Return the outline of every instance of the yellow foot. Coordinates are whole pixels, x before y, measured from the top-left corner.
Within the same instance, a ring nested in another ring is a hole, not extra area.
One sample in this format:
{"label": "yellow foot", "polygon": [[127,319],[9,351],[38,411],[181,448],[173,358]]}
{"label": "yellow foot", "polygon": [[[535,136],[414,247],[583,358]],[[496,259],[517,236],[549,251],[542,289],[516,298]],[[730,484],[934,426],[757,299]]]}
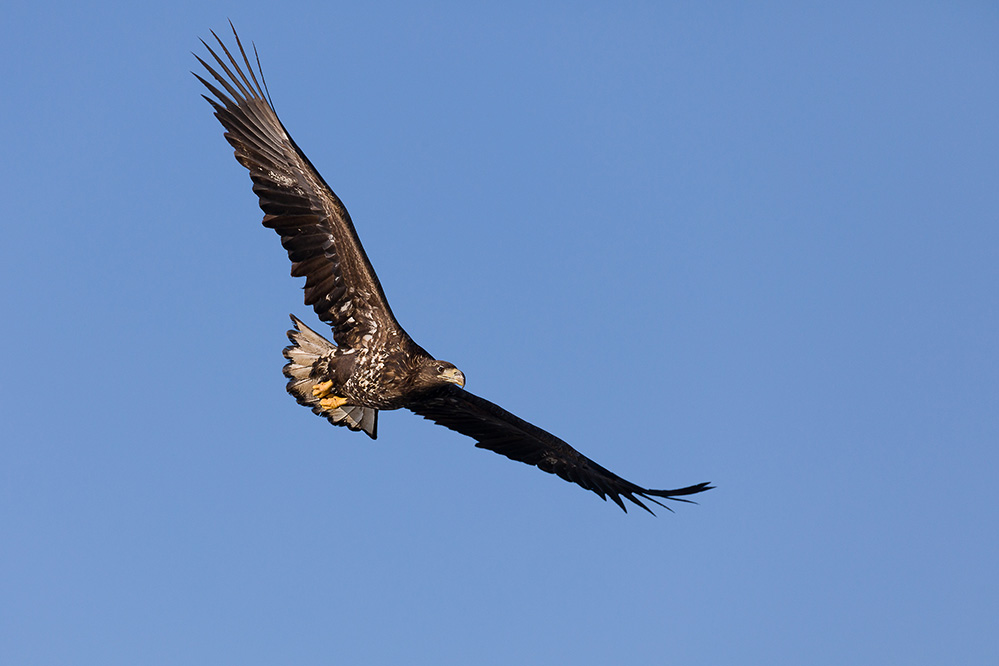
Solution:
{"label": "yellow foot", "polygon": [[314,397],[322,398],[329,395],[333,386],[332,380],[318,383],[313,387],[312,392]]}
{"label": "yellow foot", "polygon": [[347,398],[332,396],[321,399],[319,403],[323,410],[331,410],[347,404]]}

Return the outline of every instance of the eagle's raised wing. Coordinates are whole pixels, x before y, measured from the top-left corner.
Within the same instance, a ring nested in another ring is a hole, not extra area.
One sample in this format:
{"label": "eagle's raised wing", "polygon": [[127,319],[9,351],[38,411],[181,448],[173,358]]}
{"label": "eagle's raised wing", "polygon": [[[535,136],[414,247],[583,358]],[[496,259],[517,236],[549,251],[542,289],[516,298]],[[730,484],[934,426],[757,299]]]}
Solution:
{"label": "eagle's raised wing", "polygon": [[225,137],[234,148],[236,159],[248,169],[264,216],[262,224],[278,232],[292,262],[292,276],[305,276],[305,304],[312,305],[319,318],[333,327],[335,341],[341,346],[356,347],[365,335],[395,335],[408,338],[393,315],[378,279],[362,247],[346,208],[286,131],[259,82],[238,36],[232,30],[249,78],[218,36],[212,32],[226,58],[222,58],[206,43],[202,41],[224,75],[195,55],[222,89],[195,74],[216,98],[204,97],[215,108],[215,115],[226,129]]}
{"label": "eagle's raised wing", "polygon": [[556,475],[595,493],[604,499],[610,498],[627,512],[622,497],[651,512],[641,500],[645,499],[669,509],[655,498],[689,502],[681,496],[696,494],[713,488],[707,482],[674,490],[659,490],[643,488],[620,477],[582,455],[562,440],[484,399],[455,386],[449,386],[408,405],[408,409],[425,418],[476,440],[476,446],[490,450]]}

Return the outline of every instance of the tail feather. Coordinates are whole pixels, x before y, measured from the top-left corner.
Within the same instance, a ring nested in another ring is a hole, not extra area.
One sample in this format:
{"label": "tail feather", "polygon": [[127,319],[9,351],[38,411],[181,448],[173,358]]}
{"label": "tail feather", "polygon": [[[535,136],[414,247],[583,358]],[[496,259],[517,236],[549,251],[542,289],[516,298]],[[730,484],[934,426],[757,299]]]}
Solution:
{"label": "tail feather", "polygon": [[323,409],[319,404],[319,399],[313,393],[313,387],[321,380],[312,376],[313,366],[321,358],[336,350],[336,346],[311,329],[293,315],[290,315],[295,328],[286,332],[292,344],[284,349],[283,353],[288,362],[282,370],[288,379],[287,390],[299,403],[310,408],[313,412],[328,419],[334,425],[345,426],[354,431],[363,431],[373,439],[377,438],[377,409],[348,405],[330,410]]}

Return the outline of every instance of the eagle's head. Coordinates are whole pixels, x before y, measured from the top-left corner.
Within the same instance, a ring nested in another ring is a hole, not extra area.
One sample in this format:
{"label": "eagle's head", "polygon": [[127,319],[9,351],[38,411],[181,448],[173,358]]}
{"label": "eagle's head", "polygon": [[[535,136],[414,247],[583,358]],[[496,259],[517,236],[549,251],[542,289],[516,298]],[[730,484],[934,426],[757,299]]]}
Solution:
{"label": "eagle's head", "polygon": [[462,372],[451,363],[439,360],[428,360],[422,365],[418,374],[418,383],[427,387],[432,387],[441,386],[445,384],[454,384],[463,388],[465,384],[465,378]]}

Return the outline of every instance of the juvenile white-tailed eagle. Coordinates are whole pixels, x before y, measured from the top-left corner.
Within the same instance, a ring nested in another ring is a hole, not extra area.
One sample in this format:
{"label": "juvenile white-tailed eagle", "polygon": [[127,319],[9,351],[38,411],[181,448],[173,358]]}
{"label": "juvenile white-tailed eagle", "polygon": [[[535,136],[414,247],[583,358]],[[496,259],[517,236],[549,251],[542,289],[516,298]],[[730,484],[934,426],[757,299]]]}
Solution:
{"label": "juvenile white-tailed eagle", "polygon": [[195,56],[214,80],[214,84],[196,75],[214,97],[203,96],[213,107],[239,162],[248,169],[264,215],[263,225],[277,231],[292,263],[291,275],[305,277],[305,302],[332,328],[334,345],[293,316],[294,329],[287,333],[292,344],[284,349],[288,391],[298,402],[335,424],[376,437],[378,411],[404,408],[477,441],[476,445],[553,473],[627,509],[622,497],[649,511],[642,499],[664,506],[657,498],[689,502],[684,497],[710,489],[707,482],[674,490],[647,489],[627,481],[582,455],[562,440],[464,389],[465,377],[453,364],[435,359],[411,339],[396,320],[345,207],[285,130],[257,77],[237,34],[233,31],[245,70],[213,31],[224,59],[202,40],[218,68]]}

